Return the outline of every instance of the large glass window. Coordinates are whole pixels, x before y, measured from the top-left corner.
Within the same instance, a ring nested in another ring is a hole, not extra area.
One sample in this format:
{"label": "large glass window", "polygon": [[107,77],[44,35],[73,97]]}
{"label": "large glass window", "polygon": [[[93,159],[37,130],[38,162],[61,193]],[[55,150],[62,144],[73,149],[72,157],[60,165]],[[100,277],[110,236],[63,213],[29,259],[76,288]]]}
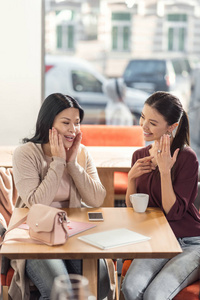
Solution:
{"label": "large glass window", "polygon": [[130,49],[130,29],[131,15],[128,13],[112,13],[112,50],[117,51],[129,51]]}
{"label": "large glass window", "polygon": [[186,46],[186,36],[187,30],[186,32],[187,24],[187,15],[185,14],[170,14],[167,16],[168,24],[168,50],[171,51],[178,51],[182,52],[186,50],[185,48]]}

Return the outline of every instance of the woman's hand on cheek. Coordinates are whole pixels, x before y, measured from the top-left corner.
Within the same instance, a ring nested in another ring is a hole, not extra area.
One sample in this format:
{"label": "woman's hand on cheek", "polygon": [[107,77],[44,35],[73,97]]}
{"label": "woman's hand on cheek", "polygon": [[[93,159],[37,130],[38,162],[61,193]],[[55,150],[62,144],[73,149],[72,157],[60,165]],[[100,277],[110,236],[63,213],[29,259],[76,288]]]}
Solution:
{"label": "woman's hand on cheek", "polygon": [[66,160],[67,162],[75,160],[77,156],[79,147],[81,143],[82,135],[82,134],[80,131],[76,136],[73,142],[73,145],[67,150],[66,151]]}
{"label": "woman's hand on cheek", "polygon": [[66,161],[66,152],[63,143],[61,135],[59,134],[57,130],[53,127],[53,128],[49,130],[49,141],[51,153],[52,156],[60,157],[65,159]]}

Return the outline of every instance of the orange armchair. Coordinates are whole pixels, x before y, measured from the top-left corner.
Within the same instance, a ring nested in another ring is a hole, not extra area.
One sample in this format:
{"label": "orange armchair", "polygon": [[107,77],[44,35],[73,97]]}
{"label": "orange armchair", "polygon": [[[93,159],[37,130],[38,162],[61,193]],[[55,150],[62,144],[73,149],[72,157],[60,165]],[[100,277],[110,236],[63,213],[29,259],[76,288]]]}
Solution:
{"label": "orange armchair", "polygon": [[[143,131],[140,126],[123,126],[101,125],[87,125],[83,124],[85,125],[81,125],[82,137],[82,143],[86,146],[126,146],[130,147],[139,146],[144,146],[144,142]],[[128,173],[122,172],[115,172],[114,177],[114,183],[115,199],[117,198],[121,200],[125,198],[128,180]],[[131,161],[130,164],[131,166]]]}

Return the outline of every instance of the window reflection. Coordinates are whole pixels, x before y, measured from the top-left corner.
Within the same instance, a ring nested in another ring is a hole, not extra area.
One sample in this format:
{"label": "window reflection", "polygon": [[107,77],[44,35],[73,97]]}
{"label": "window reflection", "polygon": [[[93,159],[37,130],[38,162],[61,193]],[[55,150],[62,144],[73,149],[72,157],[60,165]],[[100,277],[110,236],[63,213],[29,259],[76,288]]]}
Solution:
{"label": "window reflection", "polygon": [[72,81],[73,89],[78,92],[87,92],[102,93],[102,83],[95,77],[90,73],[80,70],[73,70],[72,73]]}

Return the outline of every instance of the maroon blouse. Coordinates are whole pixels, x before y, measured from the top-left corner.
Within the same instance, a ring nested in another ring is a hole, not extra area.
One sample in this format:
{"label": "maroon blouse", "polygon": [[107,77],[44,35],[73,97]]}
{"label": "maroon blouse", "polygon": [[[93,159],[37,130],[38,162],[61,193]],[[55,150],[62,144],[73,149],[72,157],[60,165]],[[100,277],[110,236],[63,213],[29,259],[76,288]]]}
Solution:
{"label": "maroon blouse", "polygon": [[[175,169],[173,186],[176,197],[176,201],[169,212],[167,214],[165,213],[167,219],[176,237],[200,236],[200,215],[198,211],[194,205],[194,201],[197,195],[198,181],[198,174],[199,166],[198,161],[196,155],[193,150],[189,147],[185,147],[182,151],[180,151],[175,164]],[[164,211],[162,206],[161,195],[161,186],[160,175],[158,167],[153,171],[143,175],[136,179],[136,187],[138,193],[145,193],[149,194],[149,207],[160,207]],[[134,152],[132,159],[132,166],[140,158],[150,155],[149,150],[151,147],[151,145],[147,146]]]}

